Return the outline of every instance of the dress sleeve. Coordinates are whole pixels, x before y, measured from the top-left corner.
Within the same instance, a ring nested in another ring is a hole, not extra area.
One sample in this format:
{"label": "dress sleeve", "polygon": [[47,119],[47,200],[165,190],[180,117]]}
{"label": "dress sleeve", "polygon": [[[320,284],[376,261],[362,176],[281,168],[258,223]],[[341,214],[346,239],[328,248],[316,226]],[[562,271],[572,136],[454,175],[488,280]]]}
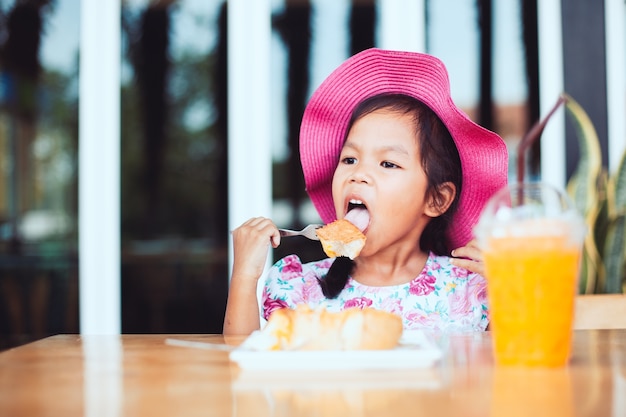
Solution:
{"label": "dress sleeve", "polygon": [[274,310],[285,308],[294,308],[299,304],[308,304],[312,309],[320,304],[324,299],[318,280],[325,276],[332,263],[333,259],[325,259],[303,264],[300,258],[296,255],[289,255],[276,262],[267,272],[261,296],[261,315],[266,321]]}
{"label": "dress sleeve", "polygon": [[471,326],[477,330],[484,330],[487,328],[489,321],[489,312],[487,296],[487,286],[486,279],[481,275],[474,273],[469,273],[467,280],[467,289],[466,293],[471,310],[469,318],[471,321]]}
{"label": "dress sleeve", "polygon": [[448,295],[450,327],[454,329],[456,328],[466,330],[481,331],[485,330],[489,322],[489,314],[487,296],[487,282],[483,276],[455,266],[449,265],[450,270],[449,275],[451,279],[446,285]]}
{"label": "dress sleeve", "polygon": [[267,272],[261,299],[261,306],[262,316],[266,321],[274,310],[284,308],[294,308],[301,298],[301,293],[303,269],[303,265],[300,259],[297,255],[289,255],[276,262]]}

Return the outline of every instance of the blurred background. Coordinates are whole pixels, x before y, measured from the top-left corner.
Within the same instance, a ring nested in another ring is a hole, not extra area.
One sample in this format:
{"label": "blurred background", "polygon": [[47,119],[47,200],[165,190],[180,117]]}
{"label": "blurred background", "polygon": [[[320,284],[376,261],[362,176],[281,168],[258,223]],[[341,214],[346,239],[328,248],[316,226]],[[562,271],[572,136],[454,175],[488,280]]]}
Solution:
{"label": "blurred background", "polygon": [[[120,99],[120,251],[121,331],[125,333],[221,333],[227,293],[229,266],[229,218],[228,45],[228,6],[225,0],[123,0],[119,22],[121,40]],[[53,334],[79,332],[79,109],[81,0],[0,0],[0,350]],[[423,28],[423,50],[441,58],[449,69],[453,100],[480,124],[501,134],[515,157],[515,145],[548,108],[541,106],[540,95],[549,85],[541,79],[539,26],[541,15],[537,0],[417,0]],[[380,17],[382,4],[393,0],[271,0],[270,94],[271,180],[272,217],[280,227],[298,228],[318,219],[305,194],[297,148],[300,118],[309,95],[332,69],[353,53],[382,43],[385,28]],[[561,12],[552,23],[562,37],[556,50],[547,52],[562,57],[562,87],[587,108],[600,137],[604,161],[608,165],[610,113],[606,93],[614,88],[624,102],[624,82],[614,86],[607,82],[609,45],[617,44],[623,59],[624,31],[607,30],[606,13],[610,5],[624,21],[624,1],[563,0],[557,3]],[[296,238],[271,254],[275,259],[295,251],[306,261],[323,256],[318,244]],[[563,153],[550,156],[565,163],[564,179],[571,174],[577,158],[575,140],[567,140]],[[542,176],[541,147],[536,143],[528,159],[530,176]],[[624,66],[617,66],[618,78],[624,79]]]}

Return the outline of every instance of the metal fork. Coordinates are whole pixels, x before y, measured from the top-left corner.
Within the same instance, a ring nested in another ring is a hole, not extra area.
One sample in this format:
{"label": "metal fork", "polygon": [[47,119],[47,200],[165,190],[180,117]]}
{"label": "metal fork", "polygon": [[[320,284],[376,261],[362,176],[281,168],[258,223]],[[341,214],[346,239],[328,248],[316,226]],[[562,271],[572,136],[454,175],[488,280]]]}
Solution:
{"label": "metal fork", "polygon": [[314,240],[320,240],[316,233],[316,229],[323,226],[322,224],[311,224],[299,231],[292,230],[286,229],[279,229],[281,237],[298,236],[303,236],[309,239]]}

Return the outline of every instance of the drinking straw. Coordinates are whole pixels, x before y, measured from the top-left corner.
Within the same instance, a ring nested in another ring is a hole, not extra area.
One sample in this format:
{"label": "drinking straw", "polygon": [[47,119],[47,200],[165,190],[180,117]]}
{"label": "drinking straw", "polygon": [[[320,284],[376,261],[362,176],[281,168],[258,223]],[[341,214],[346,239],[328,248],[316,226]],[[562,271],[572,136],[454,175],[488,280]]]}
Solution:
{"label": "drinking straw", "polygon": [[525,155],[526,151],[541,135],[548,121],[561,104],[565,103],[568,99],[565,94],[561,94],[556,103],[544,119],[537,122],[534,125],[522,139],[518,145],[517,150],[517,181],[520,185],[524,182],[525,170]]}

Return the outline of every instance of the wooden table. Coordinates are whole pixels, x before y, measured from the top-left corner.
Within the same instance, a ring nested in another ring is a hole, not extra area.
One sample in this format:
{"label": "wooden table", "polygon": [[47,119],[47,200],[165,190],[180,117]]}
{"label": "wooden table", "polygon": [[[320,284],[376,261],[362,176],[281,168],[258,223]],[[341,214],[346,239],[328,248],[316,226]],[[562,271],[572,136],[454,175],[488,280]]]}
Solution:
{"label": "wooden table", "polygon": [[229,361],[227,352],[176,346],[165,343],[168,338],[184,340],[225,343],[221,335],[143,335],[97,336],[58,335],[0,353],[0,416],[238,416],[429,416],[626,416],[626,330],[582,330],[574,332],[575,347],[570,365],[562,369],[533,369],[499,368],[493,366],[490,332],[450,336],[446,358],[433,368],[402,371],[321,372],[305,375],[266,374],[250,376]]}

